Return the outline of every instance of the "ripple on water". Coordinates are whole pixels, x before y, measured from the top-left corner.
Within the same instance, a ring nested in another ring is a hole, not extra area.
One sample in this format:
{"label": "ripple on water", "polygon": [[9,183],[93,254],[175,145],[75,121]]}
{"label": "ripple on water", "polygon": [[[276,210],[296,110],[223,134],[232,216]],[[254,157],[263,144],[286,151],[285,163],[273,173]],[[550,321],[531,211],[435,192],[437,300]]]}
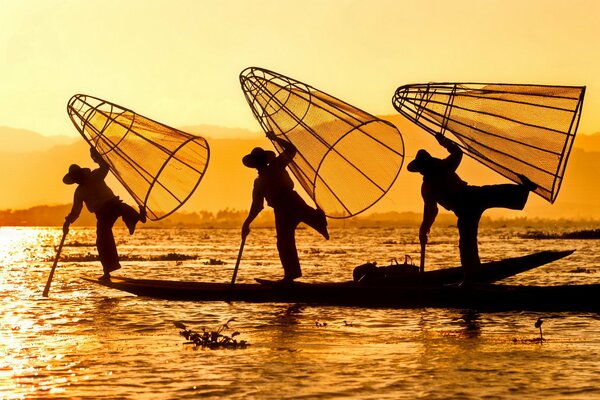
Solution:
{"label": "ripple on water", "polygon": [[[600,396],[597,377],[599,353],[600,317],[589,313],[478,313],[468,310],[438,309],[398,310],[275,304],[175,302],[139,298],[87,283],[80,276],[101,274],[98,261],[59,262],[49,300],[40,297],[61,233],[59,229],[0,229],[0,289],[2,318],[0,324],[0,397],[63,398],[341,398],[542,398],[588,398]],[[116,233],[121,253],[131,256],[118,274],[143,278],[229,282],[239,245],[239,230],[165,229],[141,229],[132,237],[117,228]],[[298,245],[306,281],[350,279],[353,267],[366,261],[388,262],[392,258],[402,259],[410,253],[417,263],[419,250],[413,227],[390,230],[366,229],[334,230],[330,241],[324,241],[308,229],[298,230]],[[521,255],[537,249],[578,249],[572,256],[510,279],[509,283],[538,284],[600,282],[594,240],[525,240],[507,228],[493,231],[482,230],[480,251],[484,260]],[[255,276],[277,279],[282,276],[271,229],[256,229],[248,239],[237,282],[252,282]],[[245,350],[201,350],[185,344],[173,322],[179,321],[196,330],[217,328],[233,317],[229,332],[238,331],[251,345]],[[428,259],[431,264],[442,267],[458,265],[455,228],[437,228]],[[74,229],[63,251],[67,257],[95,252],[93,230]],[[534,323],[541,316],[545,343],[536,342],[539,332]],[[186,259],[151,261],[170,254],[184,254]],[[205,264],[210,258],[225,262],[221,265]]]}

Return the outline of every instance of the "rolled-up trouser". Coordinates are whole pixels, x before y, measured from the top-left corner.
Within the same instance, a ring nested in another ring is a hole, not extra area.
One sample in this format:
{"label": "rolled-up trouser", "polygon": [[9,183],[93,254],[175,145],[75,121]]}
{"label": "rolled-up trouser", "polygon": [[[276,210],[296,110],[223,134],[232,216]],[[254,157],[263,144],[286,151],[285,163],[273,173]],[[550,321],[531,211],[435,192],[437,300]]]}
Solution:
{"label": "rolled-up trouser", "polygon": [[103,267],[103,272],[107,274],[120,268],[119,258],[112,230],[114,224],[119,217],[122,217],[124,221],[137,220],[140,214],[132,207],[126,204],[117,197],[113,199],[107,202],[96,212],[97,224],[97,232],[96,245],[100,261]]}

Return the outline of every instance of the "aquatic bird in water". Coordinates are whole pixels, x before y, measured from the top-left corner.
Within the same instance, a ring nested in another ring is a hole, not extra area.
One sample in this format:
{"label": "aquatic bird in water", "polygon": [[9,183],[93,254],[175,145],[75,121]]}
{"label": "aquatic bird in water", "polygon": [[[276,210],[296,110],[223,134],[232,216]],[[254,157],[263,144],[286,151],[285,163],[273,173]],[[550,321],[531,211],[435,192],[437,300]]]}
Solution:
{"label": "aquatic bird in water", "polygon": [[540,334],[540,341],[543,341],[542,328],[543,321],[542,318],[538,318],[534,325],[537,328],[539,328]]}

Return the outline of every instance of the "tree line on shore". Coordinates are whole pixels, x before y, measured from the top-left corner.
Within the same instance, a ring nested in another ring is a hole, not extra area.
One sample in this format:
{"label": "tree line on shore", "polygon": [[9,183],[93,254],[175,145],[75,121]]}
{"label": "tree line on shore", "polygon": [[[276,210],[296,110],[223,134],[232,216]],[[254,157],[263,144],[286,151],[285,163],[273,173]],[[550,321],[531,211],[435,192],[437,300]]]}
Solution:
{"label": "tree line on shore", "polygon": [[[171,228],[175,227],[188,228],[240,228],[247,215],[248,210],[238,210],[226,208],[215,212],[205,211],[189,212],[183,211],[177,212],[160,221],[149,221],[138,228]],[[65,217],[71,209],[71,204],[63,205],[44,205],[18,210],[8,209],[0,211],[0,226],[62,226]],[[347,219],[328,218],[330,227],[338,228],[387,227],[417,226],[421,223],[422,214],[414,212],[396,212],[392,211],[368,214],[363,214]],[[523,227],[534,227],[554,225],[567,226],[574,228],[596,226],[600,225],[600,221],[589,219],[533,219],[524,217],[514,218],[492,218],[483,216],[481,226],[502,227],[506,226]],[[266,209],[253,223],[253,227],[274,227],[274,219],[272,209]],[[95,226],[96,222],[95,217],[84,209],[74,226]],[[436,221],[437,226],[456,225],[456,219],[454,215],[447,213],[440,213]]]}

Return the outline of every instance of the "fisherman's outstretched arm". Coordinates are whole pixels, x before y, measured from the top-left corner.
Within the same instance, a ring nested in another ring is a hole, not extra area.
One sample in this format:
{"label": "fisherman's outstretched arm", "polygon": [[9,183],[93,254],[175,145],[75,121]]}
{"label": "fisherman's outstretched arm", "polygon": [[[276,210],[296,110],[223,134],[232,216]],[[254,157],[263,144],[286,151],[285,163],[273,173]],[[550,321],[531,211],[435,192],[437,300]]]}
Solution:
{"label": "fisherman's outstretched arm", "polygon": [[442,146],[447,149],[450,155],[443,160],[447,167],[453,171],[457,169],[462,159],[463,153],[459,146],[441,134],[438,133],[436,136],[438,143]]}
{"label": "fisherman's outstretched arm", "polygon": [[426,245],[428,241],[428,235],[433,224],[437,216],[438,212],[438,208],[436,202],[426,201],[424,206],[424,210],[422,223],[419,230],[419,239],[422,246]]}
{"label": "fisherman's outstretched arm", "polygon": [[285,157],[290,162],[297,153],[297,148],[290,142],[282,138],[277,136],[272,131],[268,131],[266,135],[268,138],[274,141],[282,147],[283,151],[281,155]]}
{"label": "fisherman's outstretched arm", "polygon": [[74,196],[73,205],[71,210],[69,214],[65,218],[65,225],[69,225],[75,221],[79,216],[83,207],[83,197],[78,187],[75,191]]}
{"label": "fisherman's outstretched arm", "polygon": [[109,170],[109,166],[107,162],[102,158],[95,148],[91,147],[90,150],[90,156],[94,162],[96,162],[99,166],[99,168],[93,171],[94,173],[100,175],[103,179],[108,174]]}
{"label": "fisherman's outstretched arm", "polygon": [[420,267],[419,269],[422,274],[425,270],[425,261],[426,247],[428,240],[428,235],[431,227],[437,215],[438,211],[437,204],[434,202],[430,202],[426,201],[424,208],[423,220],[419,230],[420,252]]}
{"label": "fisherman's outstretched arm", "polygon": [[250,225],[252,222],[258,215],[264,207],[264,197],[260,191],[255,187],[253,190],[253,198],[252,203],[247,217],[243,224],[242,229],[242,237],[246,237],[250,232]]}

